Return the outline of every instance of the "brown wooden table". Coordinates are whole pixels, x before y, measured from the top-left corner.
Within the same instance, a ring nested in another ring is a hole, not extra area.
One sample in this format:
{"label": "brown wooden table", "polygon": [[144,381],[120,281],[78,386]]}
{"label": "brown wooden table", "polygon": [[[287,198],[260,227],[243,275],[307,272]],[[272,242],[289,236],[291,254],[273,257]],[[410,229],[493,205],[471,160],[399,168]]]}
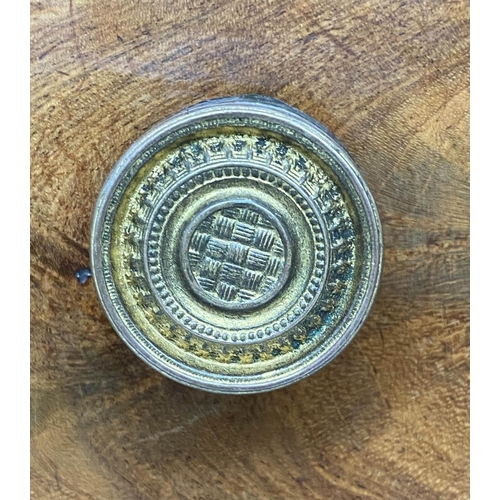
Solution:
{"label": "brown wooden table", "polygon": [[[468,499],[469,475],[469,218],[469,13],[467,1],[315,0],[162,2],[53,0],[32,2],[32,492],[33,499],[418,499]],[[368,322],[341,356],[315,375],[286,389],[255,396],[221,396],[190,389],[162,377],[134,356],[112,330],[100,306],[92,284],[79,286],[73,272],[88,264],[90,220],[98,191],[114,163],[130,144],[157,121],[203,99],[251,92],[265,93],[287,101],[320,120],[340,138],[355,158],[379,205],[385,236],[385,267],[380,291]]]}

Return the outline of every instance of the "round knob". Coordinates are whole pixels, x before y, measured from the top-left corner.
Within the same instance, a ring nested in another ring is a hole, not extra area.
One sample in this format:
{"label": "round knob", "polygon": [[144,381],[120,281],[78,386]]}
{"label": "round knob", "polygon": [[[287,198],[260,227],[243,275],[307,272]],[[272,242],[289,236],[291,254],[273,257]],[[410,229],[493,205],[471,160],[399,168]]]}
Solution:
{"label": "round knob", "polygon": [[330,132],[312,118],[276,99],[253,95],[218,99],[200,103],[162,122],[134,143],[118,162],[101,191],[94,214],[91,245],[93,274],[99,296],[113,327],[134,352],[158,371],[184,384],[215,392],[246,393],[268,390],[287,385],[319,369],[338,354],[356,334],[369,312],[379,283],[382,258],[382,240],[380,222],[373,198],[346,150]]}

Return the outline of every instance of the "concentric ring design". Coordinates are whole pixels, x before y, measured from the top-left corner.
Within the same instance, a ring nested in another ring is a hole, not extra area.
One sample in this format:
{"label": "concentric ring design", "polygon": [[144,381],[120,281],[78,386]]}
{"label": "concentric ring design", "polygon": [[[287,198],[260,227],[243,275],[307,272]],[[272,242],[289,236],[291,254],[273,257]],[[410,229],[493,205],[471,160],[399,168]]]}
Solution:
{"label": "concentric ring design", "polygon": [[91,245],[96,287],[107,314],[120,335],[137,354],[159,371],[185,384],[217,392],[258,392],[286,385],[321,367],[341,351],[360,327],[374,298],[381,271],[381,231],[375,204],[344,148],[315,121],[281,102],[261,97],[238,97],[204,103],[157,126],[134,146],[120,161],[104,187],[96,208]]}
{"label": "concentric ring design", "polygon": [[[149,273],[152,288],[159,302],[175,322],[201,336],[229,342],[250,342],[282,334],[300,321],[313,307],[326,281],[330,246],[325,244],[328,232],[320,210],[303,195],[290,184],[286,184],[276,175],[269,175],[269,169],[248,160],[240,164],[234,156],[223,168],[219,162],[208,161],[209,169],[205,157],[203,162],[186,174],[186,178],[180,175],[172,190],[166,190],[151,219],[150,230],[146,233],[144,254],[147,258],[145,266]],[[279,222],[290,259],[285,265],[290,266],[293,254],[293,274],[283,292],[278,303],[266,308],[261,308],[246,316],[233,315],[227,320],[232,308],[226,309],[226,315],[191,298],[188,288],[175,286],[183,279],[178,267],[184,268],[187,264],[186,259],[178,266],[176,256],[180,253],[188,253],[188,246],[181,239],[192,220],[196,220],[198,213],[206,210],[212,199],[226,201],[222,203],[235,207],[241,203],[241,198],[234,199],[235,193],[239,196],[244,193],[246,200],[281,215],[285,221],[288,216],[288,223]],[[265,180],[267,193],[262,189]],[[252,169],[248,170],[248,165],[255,165]]]}

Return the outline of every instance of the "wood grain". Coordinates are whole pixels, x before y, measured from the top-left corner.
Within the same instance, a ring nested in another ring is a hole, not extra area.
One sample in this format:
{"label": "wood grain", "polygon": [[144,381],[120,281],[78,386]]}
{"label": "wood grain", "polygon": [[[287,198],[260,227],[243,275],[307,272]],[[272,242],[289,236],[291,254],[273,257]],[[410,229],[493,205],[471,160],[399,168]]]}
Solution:
{"label": "wood grain", "polygon": [[[32,283],[32,497],[36,499],[463,499],[469,497],[469,9],[467,1],[323,0],[210,1],[52,0],[32,2],[32,182],[31,187]],[[278,97],[312,115],[332,130],[352,152],[380,208],[386,245],[384,274],[378,298],[366,325],[340,357],[312,377],[285,389],[256,396],[222,396],[189,389],[158,375],[130,352],[108,324],[91,283],[81,287],[72,274],[87,265],[91,214],[100,187],[116,160],[134,140],[159,120],[203,99],[254,91]]]}

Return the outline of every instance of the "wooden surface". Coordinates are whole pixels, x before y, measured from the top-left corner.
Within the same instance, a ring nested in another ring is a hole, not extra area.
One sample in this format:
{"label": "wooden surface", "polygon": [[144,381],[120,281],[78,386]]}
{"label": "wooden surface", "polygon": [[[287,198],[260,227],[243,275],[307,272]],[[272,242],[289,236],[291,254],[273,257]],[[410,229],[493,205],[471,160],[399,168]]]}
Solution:
{"label": "wooden surface", "polygon": [[[467,1],[314,0],[162,2],[53,0],[32,2],[32,498],[37,499],[428,499],[463,499],[469,497],[469,379],[468,232],[469,14]],[[254,91],[278,97],[312,115],[331,129],[351,151],[378,203],[385,235],[385,267],[379,295],[367,323],[342,355],[315,375],[288,388],[261,395],[229,397],[192,390],[160,376],[132,354],[109,326],[91,283],[80,287],[72,273],[88,264],[90,219],[98,191],[112,166],[129,145],[156,122],[202,99]]]}

